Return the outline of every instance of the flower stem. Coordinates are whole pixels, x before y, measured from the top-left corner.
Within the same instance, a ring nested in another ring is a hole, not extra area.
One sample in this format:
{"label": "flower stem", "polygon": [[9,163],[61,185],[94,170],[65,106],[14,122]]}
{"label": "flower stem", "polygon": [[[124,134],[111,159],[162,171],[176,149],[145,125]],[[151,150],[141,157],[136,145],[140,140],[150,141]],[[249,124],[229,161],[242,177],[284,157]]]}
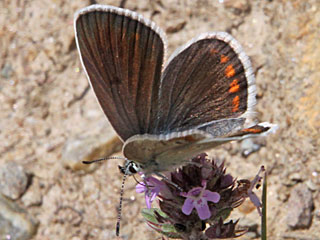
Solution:
{"label": "flower stem", "polygon": [[262,198],[262,209],[261,226],[261,240],[267,240],[267,172],[265,172],[264,177],[263,183]]}

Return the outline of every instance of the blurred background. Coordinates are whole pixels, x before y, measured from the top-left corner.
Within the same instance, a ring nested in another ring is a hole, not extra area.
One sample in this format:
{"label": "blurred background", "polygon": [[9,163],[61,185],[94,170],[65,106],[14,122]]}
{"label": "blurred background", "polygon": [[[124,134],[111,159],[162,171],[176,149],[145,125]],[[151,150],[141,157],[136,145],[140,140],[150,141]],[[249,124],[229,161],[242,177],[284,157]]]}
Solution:
{"label": "blurred background", "polygon": [[[226,144],[207,153],[214,159],[226,162],[227,170],[235,177],[252,179],[261,165],[265,165],[269,174],[268,185],[268,239],[320,239],[320,161],[319,157],[320,141],[320,37],[320,2],[316,0],[305,1],[295,0],[260,1],[240,0],[126,0],[94,1],[34,0],[30,1],[16,0],[0,0],[0,234],[0,239],[115,239],[115,228],[122,176],[116,166],[123,163],[117,159],[87,166],[82,165],[81,160],[90,160],[111,155],[121,156],[121,144],[99,107],[81,66],[75,44],[73,25],[73,15],[76,10],[94,3],[122,6],[138,12],[153,20],[168,34],[168,56],[179,46],[203,32],[216,31],[227,31],[237,39],[251,58],[256,77],[257,89],[257,120],[279,124],[277,133],[266,138]],[[126,183],[122,213],[121,232],[123,239],[159,239],[159,235],[148,228],[139,212],[145,207],[144,196],[135,194],[135,181],[130,177]],[[249,202],[233,213],[233,219],[240,218],[239,226],[249,228],[249,232],[240,239],[255,239],[259,237],[260,226],[258,214]]]}

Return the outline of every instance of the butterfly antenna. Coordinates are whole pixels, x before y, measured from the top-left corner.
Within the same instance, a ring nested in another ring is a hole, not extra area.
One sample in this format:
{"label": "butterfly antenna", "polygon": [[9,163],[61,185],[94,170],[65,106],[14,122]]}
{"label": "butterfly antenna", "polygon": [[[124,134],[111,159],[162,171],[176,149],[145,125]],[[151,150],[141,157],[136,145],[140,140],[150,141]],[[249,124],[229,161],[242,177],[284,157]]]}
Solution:
{"label": "butterfly antenna", "polygon": [[105,157],[107,158],[103,158],[90,161],[82,161],[83,164],[90,164],[103,161],[106,160],[115,159],[119,159],[126,160],[126,158],[122,157]]}
{"label": "butterfly antenna", "polygon": [[126,169],[124,173],[121,187],[120,194],[120,200],[119,204],[117,220],[116,229],[116,235],[118,238],[120,231],[120,225],[121,217],[122,205],[124,190],[125,181],[128,174],[128,169]]}

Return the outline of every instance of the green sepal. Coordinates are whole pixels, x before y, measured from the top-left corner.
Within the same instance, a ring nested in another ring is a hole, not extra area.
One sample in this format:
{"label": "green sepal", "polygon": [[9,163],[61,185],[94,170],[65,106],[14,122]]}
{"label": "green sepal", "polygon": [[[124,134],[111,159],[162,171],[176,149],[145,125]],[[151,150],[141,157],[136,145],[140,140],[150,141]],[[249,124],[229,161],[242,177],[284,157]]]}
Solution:
{"label": "green sepal", "polygon": [[142,209],[141,213],[142,215],[145,219],[150,227],[161,234],[162,234],[170,238],[172,238],[181,239],[181,235],[177,232],[174,226],[174,225],[167,223],[162,223],[158,222],[155,216],[155,212],[156,212],[161,216],[166,219],[168,219],[168,216],[158,208],[149,208],[151,209],[144,208],[146,209]]}

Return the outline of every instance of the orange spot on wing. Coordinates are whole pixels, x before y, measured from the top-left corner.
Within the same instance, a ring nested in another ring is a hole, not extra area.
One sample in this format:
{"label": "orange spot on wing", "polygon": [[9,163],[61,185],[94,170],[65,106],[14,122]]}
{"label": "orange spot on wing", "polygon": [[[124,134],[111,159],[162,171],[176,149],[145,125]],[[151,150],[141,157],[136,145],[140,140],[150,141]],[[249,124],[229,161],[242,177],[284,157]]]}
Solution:
{"label": "orange spot on wing", "polygon": [[261,133],[262,131],[262,129],[252,128],[249,128],[241,130],[244,132],[257,133]]}
{"label": "orange spot on wing", "polygon": [[226,56],[222,54],[221,56],[220,63],[225,63],[230,60],[229,59],[227,56]]}
{"label": "orange spot on wing", "polygon": [[234,76],[236,72],[235,73],[235,69],[234,69],[232,64],[231,64],[227,66],[225,70],[225,75],[229,78]]}
{"label": "orange spot on wing", "polygon": [[230,85],[229,84],[230,90],[229,88],[229,93],[233,93],[238,92],[240,87],[238,83],[238,79],[234,79]]}
{"label": "orange spot on wing", "polygon": [[260,133],[264,132],[270,128],[266,128],[259,126],[254,126],[256,127],[247,128],[242,130],[243,132],[256,133]]}
{"label": "orange spot on wing", "polygon": [[239,96],[235,96],[233,99],[232,104],[233,105],[232,112],[235,112],[239,110],[240,99]]}

